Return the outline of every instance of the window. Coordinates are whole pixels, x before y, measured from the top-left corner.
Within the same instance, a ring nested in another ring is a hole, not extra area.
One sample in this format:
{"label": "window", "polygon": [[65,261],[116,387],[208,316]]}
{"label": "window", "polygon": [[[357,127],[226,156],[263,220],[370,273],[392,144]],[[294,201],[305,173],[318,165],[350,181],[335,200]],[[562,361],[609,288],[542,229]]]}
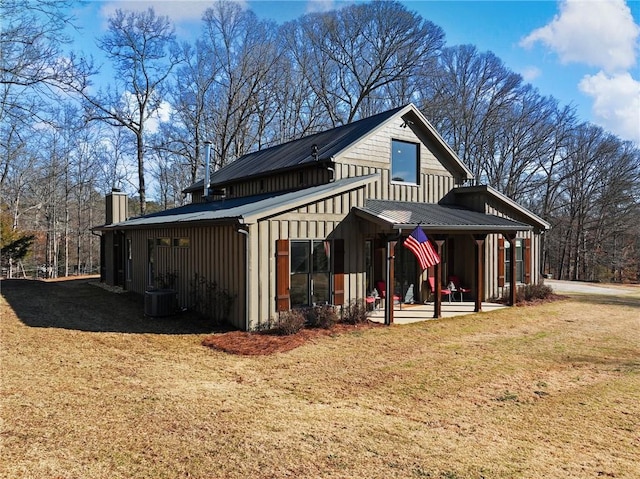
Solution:
{"label": "window", "polygon": [[[516,253],[515,251],[516,261],[516,282],[527,284],[531,282],[532,277],[531,273],[532,267],[531,238],[523,238],[515,240]],[[498,238],[498,286],[502,287],[509,283],[511,278],[511,263],[510,252],[511,244],[502,237]]]}
{"label": "window", "polygon": [[290,241],[290,299],[292,307],[319,304],[327,304],[331,302],[330,267],[330,241],[318,240]]}
{"label": "window", "polygon": [[170,238],[163,237],[161,238],[156,238],[156,245],[158,246],[167,247],[171,246],[171,242]]}
{"label": "window", "polygon": [[[524,283],[524,268],[523,239],[515,239],[516,247],[516,281],[520,283]],[[510,244],[507,240],[504,245],[504,250],[505,280],[506,283],[510,283],[511,277]]]}
{"label": "window", "polygon": [[173,246],[175,247],[179,247],[186,248],[190,246],[190,239],[185,237],[181,237],[183,238],[173,238]]}
{"label": "window", "polygon": [[396,182],[400,182],[412,184],[418,184],[419,159],[418,156],[418,144],[406,142],[398,140],[392,140],[391,167],[391,181]]}

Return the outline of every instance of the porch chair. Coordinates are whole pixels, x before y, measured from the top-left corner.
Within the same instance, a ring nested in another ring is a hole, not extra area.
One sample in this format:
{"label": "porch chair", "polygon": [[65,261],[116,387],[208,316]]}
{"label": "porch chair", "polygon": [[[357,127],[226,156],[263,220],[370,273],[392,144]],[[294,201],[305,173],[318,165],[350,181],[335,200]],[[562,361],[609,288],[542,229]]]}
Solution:
{"label": "porch chair", "polygon": [[449,282],[454,284],[455,290],[452,291],[454,294],[456,291],[460,293],[460,302],[463,302],[463,294],[466,293],[470,293],[471,289],[461,285],[460,278],[456,275],[450,275],[449,278]]}
{"label": "porch chair", "polygon": [[[431,293],[435,296],[436,289],[435,286],[435,278],[433,277],[428,277],[428,282],[430,287]],[[441,290],[441,296],[443,295],[447,295],[449,303],[451,303],[451,299],[452,291],[447,288],[442,287]]]}
{"label": "porch chair", "polygon": [[[375,285],[378,292],[378,293],[382,299],[386,301],[386,282],[384,281],[376,281]],[[393,294],[393,299],[392,308],[395,303],[400,301],[400,296]]]}

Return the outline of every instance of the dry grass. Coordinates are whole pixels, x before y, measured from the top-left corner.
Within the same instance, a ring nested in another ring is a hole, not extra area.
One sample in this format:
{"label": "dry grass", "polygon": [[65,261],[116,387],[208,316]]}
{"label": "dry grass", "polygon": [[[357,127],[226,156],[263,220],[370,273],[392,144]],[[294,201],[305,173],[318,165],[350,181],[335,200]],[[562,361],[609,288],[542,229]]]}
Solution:
{"label": "dry grass", "polygon": [[1,478],[279,478],[283,477],[334,478],[640,478],[640,296],[584,297],[534,307],[512,308],[492,313],[322,337],[290,352],[261,357],[233,356],[200,345],[209,332],[206,325],[180,320],[145,320],[140,302],[126,295],[115,295],[82,281],[50,283],[2,282],[0,436],[2,443]]}

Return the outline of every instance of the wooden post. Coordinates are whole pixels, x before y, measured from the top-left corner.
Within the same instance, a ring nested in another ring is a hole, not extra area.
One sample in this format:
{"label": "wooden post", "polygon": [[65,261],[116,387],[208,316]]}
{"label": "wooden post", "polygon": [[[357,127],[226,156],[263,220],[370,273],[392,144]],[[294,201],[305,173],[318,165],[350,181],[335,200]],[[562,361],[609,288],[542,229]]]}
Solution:
{"label": "wooden post", "polygon": [[486,238],[486,234],[475,234],[473,238],[475,245],[475,272],[476,296],[474,310],[476,312],[482,312],[482,302],[484,291],[483,279],[484,273],[484,242]]}
{"label": "wooden post", "polygon": [[386,252],[387,256],[387,269],[386,280],[385,303],[385,325],[389,325],[393,324],[394,318],[393,319],[394,303],[394,291],[395,273],[394,275],[395,251],[396,241],[387,241],[387,248]]}
{"label": "wooden post", "polygon": [[516,279],[516,237],[515,233],[507,233],[503,235],[510,244],[509,252],[510,260],[510,278],[509,305],[514,306],[517,300]]}
{"label": "wooden post", "polygon": [[441,278],[442,274],[442,247],[445,241],[446,240],[440,239],[435,239],[434,242],[436,247],[436,251],[438,255],[441,259],[440,263],[436,264],[434,268],[434,289],[435,287],[434,296],[434,318],[442,318],[442,297],[441,299],[442,282]]}

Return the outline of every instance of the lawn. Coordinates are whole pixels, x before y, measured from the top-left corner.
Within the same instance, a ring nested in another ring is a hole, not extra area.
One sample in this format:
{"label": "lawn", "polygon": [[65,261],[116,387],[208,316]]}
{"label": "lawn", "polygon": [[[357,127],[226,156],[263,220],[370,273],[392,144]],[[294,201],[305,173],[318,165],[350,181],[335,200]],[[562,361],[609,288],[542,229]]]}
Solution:
{"label": "lawn", "polygon": [[549,478],[640,478],[640,293],[611,296],[577,296],[558,302],[402,326],[382,327],[317,338],[291,351],[265,356],[237,356],[201,346],[210,329],[207,324],[180,319],[145,320],[139,300],[126,294],[114,294],[82,280],[65,282],[3,281],[1,302],[0,477],[45,479],[100,478]]}

